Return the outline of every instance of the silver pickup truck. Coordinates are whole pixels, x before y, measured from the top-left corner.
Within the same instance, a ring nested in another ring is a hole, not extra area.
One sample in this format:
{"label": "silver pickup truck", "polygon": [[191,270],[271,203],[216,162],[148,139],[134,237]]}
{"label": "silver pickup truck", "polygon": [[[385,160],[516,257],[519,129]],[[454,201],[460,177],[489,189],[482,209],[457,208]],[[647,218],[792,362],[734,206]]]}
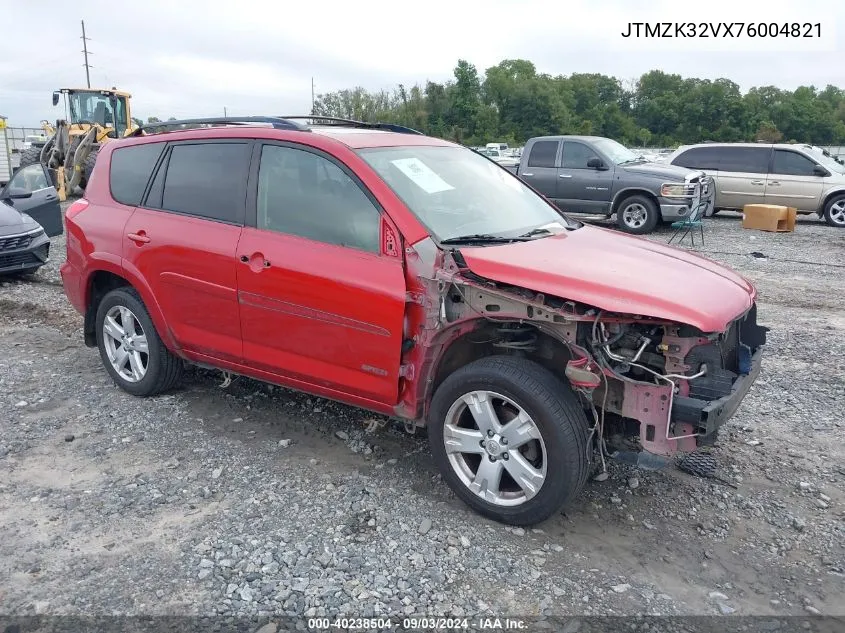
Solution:
{"label": "silver pickup truck", "polygon": [[526,144],[515,174],[566,212],[611,215],[616,214],[619,227],[626,232],[637,234],[649,233],[662,221],[674,221],[688,216],[704,200],[707,204],[701,211],[710,216],[713,210],[712,179],[702,171],[663,164],[649,163],[616,141],[607,138],[588,136],[549,136],[532,138]]}

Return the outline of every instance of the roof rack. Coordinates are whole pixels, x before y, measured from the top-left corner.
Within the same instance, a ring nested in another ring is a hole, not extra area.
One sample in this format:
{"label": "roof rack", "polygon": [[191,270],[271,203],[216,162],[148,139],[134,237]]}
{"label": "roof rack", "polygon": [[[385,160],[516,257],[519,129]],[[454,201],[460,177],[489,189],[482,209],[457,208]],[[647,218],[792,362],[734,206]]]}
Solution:
{"label": "roof rack", "polygon": [[306,120],[314,122],[320,122],[330,125],[344,126],[368,129],[374,129],[394,132],[398,133],[422,135],[424,133],[412,128],[396,124],[377,122],[367,122],[356,120],[329,116],[311,115],[287,115],[279,118],[286,120]]}
{"label": "roof rack", "polygon": [[244,117],[218,117],[161,121],[140,126],[129,136],[140,136],[149,129],[172,127],[184,125],[241,125],[255,123],[262,123],[269,124],[276,129],[308,131],[308,127],[298,122],[279,117],[255,116],[248,116]]}

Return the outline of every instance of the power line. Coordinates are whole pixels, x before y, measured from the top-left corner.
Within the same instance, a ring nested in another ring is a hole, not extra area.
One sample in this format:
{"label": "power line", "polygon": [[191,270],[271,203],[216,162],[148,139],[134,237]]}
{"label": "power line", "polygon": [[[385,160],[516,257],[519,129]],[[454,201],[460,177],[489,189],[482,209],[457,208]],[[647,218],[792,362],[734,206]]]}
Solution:
{"label": "power line", "polygon": [[88,58],[87,41],[90,39],[86,37],[84,20],[81,21],[82,31],[83,50],[84,58],[84,64],[86,75],[87,88],[91,89],[90,76],[90,69],[91,67],[88,62]]}

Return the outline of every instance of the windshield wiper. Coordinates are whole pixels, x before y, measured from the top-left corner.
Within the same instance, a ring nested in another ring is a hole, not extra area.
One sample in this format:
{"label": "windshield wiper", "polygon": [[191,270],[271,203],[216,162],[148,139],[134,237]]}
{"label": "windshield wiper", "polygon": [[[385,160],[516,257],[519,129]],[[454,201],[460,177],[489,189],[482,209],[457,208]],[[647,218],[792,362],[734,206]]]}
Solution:
{"label": "windshield wiper", "polygon": [[514,237],[507,237],[489,234],[469,234],[471,235],[456,236],[440,240],[441,244],[477,243],[507,243],[525,241],[526,238],[522,236]]}
{"label": "windshield wiper", "polygon": [[538,227],[518,236],[520,238],[529,238],[542,235],[549,235],[554,234],[549,229],[542,227]]}

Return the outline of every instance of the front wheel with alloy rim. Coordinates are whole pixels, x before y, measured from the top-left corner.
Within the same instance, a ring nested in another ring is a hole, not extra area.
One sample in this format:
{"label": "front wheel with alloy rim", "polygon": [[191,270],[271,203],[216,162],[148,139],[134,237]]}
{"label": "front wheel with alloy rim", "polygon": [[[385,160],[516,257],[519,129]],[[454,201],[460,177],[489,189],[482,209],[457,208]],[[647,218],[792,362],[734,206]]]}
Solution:
{"label": "front wheel with alloy rim", "polygon": [[635,195],[622,200],[617,209],[617,224],[623,231],[634,234],[644,234],[652,232],[660,221],[660,213],[657,205],[650,198],[639,195]]}
{"label": "front wheel with alloy rim", "polygon": [[505,356],[494,356],[475,361],[454,372],[443,381],[433,397],[429,413],[428,434],[434,460],[447,483],[462,500],[481,514],[498,521],[515,525],[532,525],[544,520],[561,509],[579,494],[587,478],[591,461],[591,450],[588,446],[588,424],[583,410],[571,389],[545,368],[527,359]]}
{"label": "front wheel with alloy rim", "polygon": [[824,219],[829,225],[841,228],[845,228],[845,194],[833,196],[825,205],[824,214]]}
{"label": "front wheel with alloy rim", "polygon": [[104,296],[98,307],[96,318],[96,336],[102,362],[116,384],[129,393],[140,396],[154,395],[170,389],[178,383],[181,377],[183,366],[181,359],[173,355],[163,344],[142,301],[134,289],[124,287],[113,290]]}

